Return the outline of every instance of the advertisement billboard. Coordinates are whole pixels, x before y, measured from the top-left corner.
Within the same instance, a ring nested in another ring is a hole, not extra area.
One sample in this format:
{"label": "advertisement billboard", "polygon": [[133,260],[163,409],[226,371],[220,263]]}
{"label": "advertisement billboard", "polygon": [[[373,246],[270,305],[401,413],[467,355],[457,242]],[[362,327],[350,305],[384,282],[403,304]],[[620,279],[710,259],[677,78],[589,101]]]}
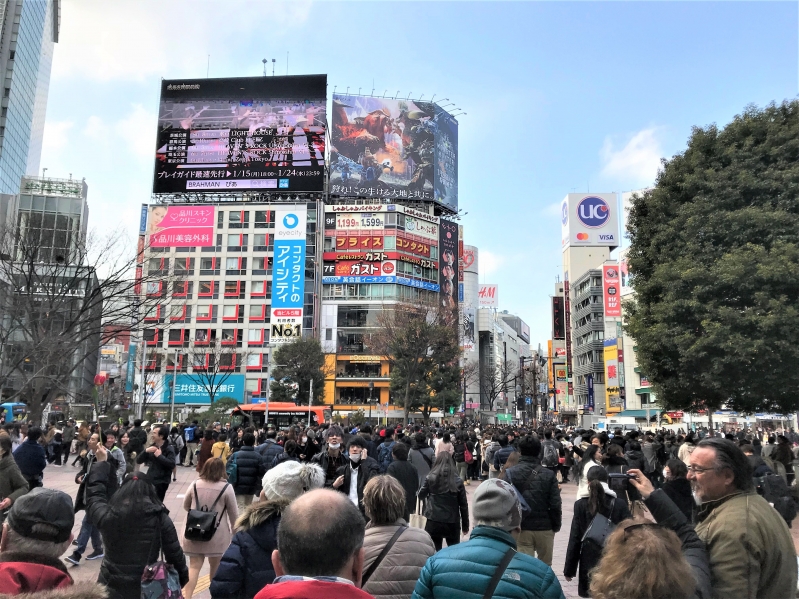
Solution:
{"label": "advertisement billboard", "polygon": [[476,311],[474,307],[463,307],[462,312],[462,347],[465,352],[473,352],[476,346]]}
{"label": "advertisement billboard", "polygon": [[605,317],[622,317],[619,270],[616,265],[603,265],[602,269],[604,308],[604,313]]}
{"label": "advertisement billboard", "polygon": [[458,123],[453,117],[434,103],[363,96],[334,95],[331,123],[330,193],[334,196],[436,201],[454,211],[458,210],[458,182],[457,173]]}
{"label": "advertisement billboard", "polygon": [[588,402],[584,409],[590,413],[594,413],[595,402],[595,398],[594,381],[592,373],[586,376],[587,388],[587,396]]}
{"label": "advertisement billboard", "polygon": [[498,286],[495,284],[481,284],[478,291],[479,305],[480,308],[498,308]]}
{"label": "advertisement billboard", "polygon": [[149,237],[149,247],[208,247],[216,245],[214,231],[216,224],[215,206],[205,205],[150,205],[148,215],[146,232]]}
{"label": "advertisement billboard", "polygon": [[440,261],[439,277],[440,295],[439,299],[443,307],[452,308],[457,308],[458,302],[457,287],[459,263],[457,259],[458,253],[458,224],[442,219],[440,225],[438,242]]}
{"label": "advertisement billboard", "polygon": [[279,344],[291,342],[295,338],[301,336],[304,298],[307,211],[305,206],[289,206],[275,210],[274,260],[272,284],[271,323],[270,344]]}
{"label": "advertisement billboard", "polygon": [[[175,383],[175,404],[195,403],[200,404],[211,404],[210,398],[209,387],[214,391],[214,399],[218,400],[224,397],[231,397],[242,403],[244,399],[245,385],[245,374],[220,374],[198,377],[186,374],[178,374]],[[173,383],[172,384],[173,375],[168,374],[163,377],[162,403],[170,403]]]}
{"label": "advertisement billboard", "polygon": [[606,408],[609,412],[622,409],[622,404],[619,381],[618,354],[617,339],[609,339],[604,341],[605,387]]}
{"label": "advertisement billboard", "polygon": [[188,191],[233,192],[253,190],[310,192],[323,190],[325,161],[326,75],[306,75],[302,76],[255,77],[177,80],[162,80],[159,111],[153,194],[183,193]]}
{"label": "advertisement billboard", "polygon": [[613,249],[620,245],[620,239],[618,219],[618,200],[616,194],[581,194],[571,193],[566,196],[561,204],[562,240],[563,248],[570,246],[603,247],[609,247]]}
{"label": "advertisement billboard", "polygon": [[564,298],[561,296],[554,296],[552,299],[552,340],[563,340],[565,337],[564,303]]}

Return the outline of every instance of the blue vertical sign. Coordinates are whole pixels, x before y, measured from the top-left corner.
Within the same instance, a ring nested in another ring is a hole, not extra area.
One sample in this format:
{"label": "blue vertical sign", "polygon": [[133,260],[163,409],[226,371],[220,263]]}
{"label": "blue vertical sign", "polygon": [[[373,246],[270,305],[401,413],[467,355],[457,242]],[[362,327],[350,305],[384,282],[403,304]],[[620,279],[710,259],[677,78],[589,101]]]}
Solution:
{"label": "blue vertical sign", "polygon": [[134,342],[129,342],[128,359],[126,368],[125,389],[126,392],[132,392],[134,383],[135,373],[135,365],[137,350],[137,344]]}
{"label": "blue vertical sign", "polygon": [[595,399],[594,388],[594,383],[593,374],[588,374],[587,379],[588,401],[587,408],[592,414],[594,410]]}
{"label": "blue vertical sign", "polygon": [[289,206],[275,210],[274,260],[273,264],[270,343],[275,344],[288,343],[302,334],[304,296],[307,212],[305,206]]}

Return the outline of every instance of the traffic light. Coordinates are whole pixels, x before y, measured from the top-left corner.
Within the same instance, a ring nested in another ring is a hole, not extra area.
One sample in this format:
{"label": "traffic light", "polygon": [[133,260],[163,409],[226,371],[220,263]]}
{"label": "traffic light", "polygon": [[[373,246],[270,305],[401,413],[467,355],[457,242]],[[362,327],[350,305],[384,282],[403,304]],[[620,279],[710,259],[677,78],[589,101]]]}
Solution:
{"label": "traffic light", "polygon": [[455,407],[454,406],[450,406],[449,409],[449,414],[453,415],[455,411]]}
{"label": "traffic light", "polygon": [[518,396],[516,402],[516,409],[519,411],[525,411],[526,407],[526,405],[525,398],[522,396]]}

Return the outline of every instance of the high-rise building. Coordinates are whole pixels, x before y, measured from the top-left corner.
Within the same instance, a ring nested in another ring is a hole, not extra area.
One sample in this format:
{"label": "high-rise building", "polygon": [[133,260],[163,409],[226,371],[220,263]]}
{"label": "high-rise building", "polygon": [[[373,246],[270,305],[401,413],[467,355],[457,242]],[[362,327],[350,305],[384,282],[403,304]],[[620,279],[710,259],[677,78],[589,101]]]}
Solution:
{"label": "high-rise building", "polygon": [[20,182],[23,175],[36,175],[39,171],[51,69],[54,48],[59,36],[61,0],[0,0],[0,70],[3,74],[3,89],[0,101],[0,193],[15,194],[20,191]]}

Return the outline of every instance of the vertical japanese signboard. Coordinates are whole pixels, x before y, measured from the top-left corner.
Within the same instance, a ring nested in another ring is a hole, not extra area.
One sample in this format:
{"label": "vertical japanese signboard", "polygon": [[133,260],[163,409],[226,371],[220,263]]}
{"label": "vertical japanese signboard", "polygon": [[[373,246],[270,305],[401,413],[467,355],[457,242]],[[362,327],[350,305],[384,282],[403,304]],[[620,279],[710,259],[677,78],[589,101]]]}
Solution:
{"label": "vertical japanese signboard", "polygon": [[587,394],[588,402],[585,406],[585,410],[586,410],[590,413],[594,413],[595,401],[595,396],[593,374],[588,374],[586,378],[587,384]]}
{"label": "vertical japanese signboard", "polygon": [[554,296],[552,299],[552,340],[564,340],[565,336],[564,307],[564,298],[561,296]]}
{"label": "vertical japanese signboard", "polygon": [[290,206],[275,210],[274,264],[273,268],[270,343],[275,344],[287,343],[302,335],[303,308],[305,276],[306,232],[307,214],[305,206]]}
{"label": "vertical japanese signboard", "polygon": [[440,297],[441,305],[447,308],[456,309],[458,305],[457,285],[459,264],[458,259],[459,249],[458,224],[441,219],[438,233],[440,264],[439,275]]}
{"label": "vertical japanese signboard", "polygon": [[619,270],[616,265],[603,265],[602,269],[603,275],[603,286],[604,308],[605,317],[621,317],[620,287]]}
{"label": "vertical japanese signboard", "polygon": [[618,351],[617,339],[608,339],[604,341],[604,358],[606,381],[605,393],[606,409],[608,412],[619,411],[622,405],[619,382]]}

